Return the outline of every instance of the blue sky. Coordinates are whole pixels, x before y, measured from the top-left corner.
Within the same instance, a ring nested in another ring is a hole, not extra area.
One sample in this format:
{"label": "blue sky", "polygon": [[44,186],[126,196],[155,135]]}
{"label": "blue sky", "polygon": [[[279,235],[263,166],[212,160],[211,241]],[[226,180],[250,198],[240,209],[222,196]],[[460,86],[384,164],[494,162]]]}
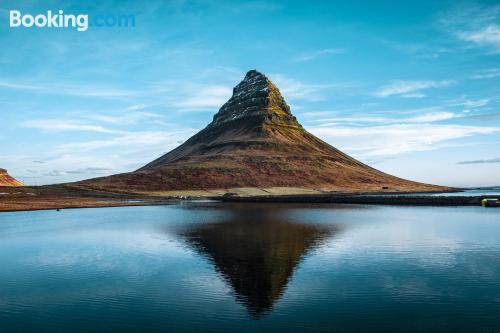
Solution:
{"label": "blue sky", "polygon": [[[209,123],[246,71],[256,68],[266,74],[277,84],[297,117],[306,129],[338,148],[379,169],[408,179],[454,186],[477,186],[500,185],[500,6],[493,1],[415,1],[206,1],[0,1],[0,115],[3,126],[0,135],[0,166],[28,184],[58,183],[134,170],[173,148]],[[9,28],[9,10],[19,10],[23,13],[37,14],[61,9],[66,13],[96,15],[135,15],[135,27],[90,28],[83,33],[75,29]]]}

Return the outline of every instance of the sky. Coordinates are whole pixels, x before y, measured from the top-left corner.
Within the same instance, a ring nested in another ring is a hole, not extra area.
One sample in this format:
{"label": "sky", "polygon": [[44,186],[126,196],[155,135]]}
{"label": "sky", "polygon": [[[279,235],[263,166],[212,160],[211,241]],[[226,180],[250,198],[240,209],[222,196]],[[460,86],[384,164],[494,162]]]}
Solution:
{"label": "sky", "polygon": [[[232,89],[250,69],[258,69],[275,82],[300,122],[308,131],[365,163],[394,175],[422,182],[463,187],[500,185],[500,4],[496,1],[233,1],[210,0],[190,1],[0,1],[0,162],[0,167],[8,169],[10,174],[31,186],[79,180],[134,170],[174,148],[209,123],[222,104],[231,97]],[[61,10],[68,14],[86,14],[90,17],[134,15],[135,27],[90,27],[85,31],[69,28],[9,27],[10,10],[34,15]]]}

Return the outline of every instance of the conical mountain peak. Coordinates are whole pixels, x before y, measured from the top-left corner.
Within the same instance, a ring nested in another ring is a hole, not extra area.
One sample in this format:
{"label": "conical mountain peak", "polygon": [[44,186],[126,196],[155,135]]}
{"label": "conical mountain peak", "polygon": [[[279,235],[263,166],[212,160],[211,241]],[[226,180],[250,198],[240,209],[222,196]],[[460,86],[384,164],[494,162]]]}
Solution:
{"label": "conical mountain peak", "polygon": [[223,105],[215,116],[211,125],[219,125],[224,123],[242,119],[243,118],[258,118],[263,122],[271,123],[274,122],[289,122],[296,126],[299,125],[291,113],[290,108],[284,99],[279,90],[265,75],[256,70],[250,70],[242,81],[234,87],[232,97]]}
{"label": "conical mountain peak", "polygon": [[443,188],[408,181],[385,174],[362,163],[326,143],[304,129],[297,121],[276,85],[263,74],[256,70],[250,70],[241,82],[234,87],[232,97],[220,108],[210,124],[176,148],[139,169],[134,172],[81,182],[81,186],[143,192],[154,191],[201,190],[211,189],[224,190],[236,188],[275,188],[279,187],[351,191],[380,191],[380,189],[422,191],[443,190]]}

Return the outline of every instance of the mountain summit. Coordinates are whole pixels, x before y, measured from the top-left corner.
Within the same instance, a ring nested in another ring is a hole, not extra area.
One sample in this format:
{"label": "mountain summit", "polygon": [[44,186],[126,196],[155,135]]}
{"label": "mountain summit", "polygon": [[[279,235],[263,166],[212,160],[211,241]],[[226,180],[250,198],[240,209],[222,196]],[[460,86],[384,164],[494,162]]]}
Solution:
{"label": "mountain summit", "polygon": [[298,126],[300,126],[291,114],[290,108],[287,104],[277,88],[266,76],[255,70],[251,70],[246,75],[243,81],[238,84],[233,90],[233,95],[228,102],[225,103],[214,117],[214,122],[210,125],[214,126],[244,118],[254,118],[261,123],[270,123],[279,121],[292,123]]}
{"label": "mountain summit", "polygon": [[205,156],[239,152],[238,154],[252,150],[269,149],[269,144],[281,141],[281,151],[291,142],[278,138],[277,134],[283,130],[303,132],[302,127],[291,113],[290,109],[278,89],[266,76],[255,70],[250,70],[243,79],[233,90],[233,96],[224,104],[208,126],[183,144],[169,153],[150,163],[139,170],[148,170],[186,157]]}
{"label": "mountain summit", "polygon": [[257,188],[262,190],[279,188],[296,189],[310,189],[334,191],[441,191],[446,188],[404,180],[381,172],[358,161],[319,139],[305,130],[292,114],[290,108],[275,85],[264,74],[252,69],[233,90],[233,95],[218,111],[209,125],[178,147],[134,172],[89,180],[77,183],[80,186],[98,189],[140,192],[160,192],[182,190],[215,190],[228,191],[240,188]]}

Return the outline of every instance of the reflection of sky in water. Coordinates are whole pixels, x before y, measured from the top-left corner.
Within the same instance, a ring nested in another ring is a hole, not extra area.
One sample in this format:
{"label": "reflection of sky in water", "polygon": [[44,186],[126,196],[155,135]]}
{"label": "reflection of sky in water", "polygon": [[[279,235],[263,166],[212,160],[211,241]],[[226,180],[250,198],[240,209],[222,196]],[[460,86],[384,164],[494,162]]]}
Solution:
{"label": "reflection of sky in water", "polygon": [[[279,331],[306,329],[348,331],[430,331],[435,330],[482,331],[500,328],[500,210],[475,207],[454,208],[302,205],[235,205],[208,203],[189,203],[184,205],[8,213],[0,214],[0,322],[14,332],[38,331],[42,326],[49,330],[70,329],[75,332],[99,328],[129,331],[145,330],[206,331],[226,330],[249,332],[265,329]],[[250,314],[257,308],[253,285],[273,296],[271,308],[257,320]],[[247,271],[259,270],[247,279]],[[252,234],[251,239],[242,238],[241,234]]]}

